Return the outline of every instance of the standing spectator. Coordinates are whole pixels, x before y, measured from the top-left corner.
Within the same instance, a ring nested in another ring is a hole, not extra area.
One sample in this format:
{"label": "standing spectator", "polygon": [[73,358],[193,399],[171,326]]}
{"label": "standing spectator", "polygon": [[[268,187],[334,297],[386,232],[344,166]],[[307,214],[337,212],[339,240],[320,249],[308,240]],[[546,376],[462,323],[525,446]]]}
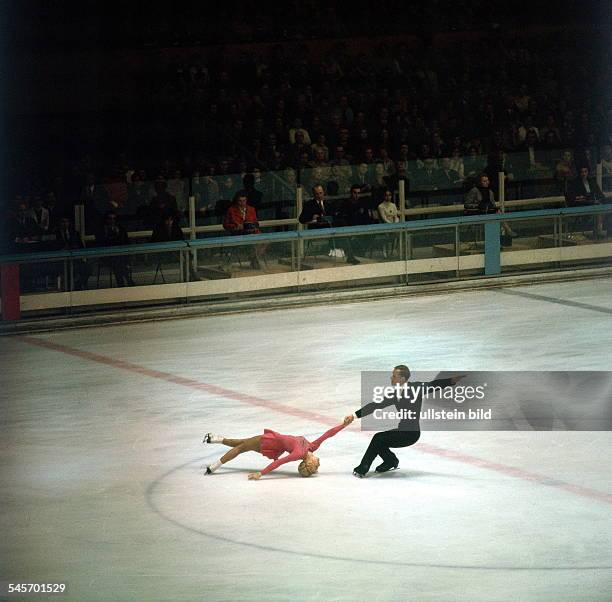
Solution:
{"label": "standing spectator", "polygon": [[161,176],[156,179],[154,186],[155,194],[150,201],[149,208],[149,226],[152,230],[157,224],[163,220],[168,211],[175,213],[178,211],[176,198],[167,192],[167,185],[164,179]]}
{"label": "standing spectator", "polygon": [[[352,184],[350,191],[350,197],[342,203],[338,216],[337,222],[339,226],[349,226],[368,225],[372,223],[372,212],[368,201],[360,197],[361,189],[359,184]],[[355,257],[355,249],[360,247],[360,241],[357,236],[354,240],[348,236],[344,242],[345,250],[347,258],[347,263],[355,265],[362,263]]]}
{"label": "standing spectator", "polygon": [[177,169],[169,180],[167,186],[168,190],[168,194],[176,199],[177,206],[182,211],[187,208],[188,198],[188,183],[186,179],[182,177],[182,172]]}
{"label": "standing spectator", "polygon": [[243,192],[247,195],[248,204],[252,207],[257,211],[261,210],[261,206],[263,198],[263,193],[255,188],[255,177],[253,173],[248,173],[244,175],[242,180],[243,186]]}
{"label": "standing spectator", "polygon": [[[57,228],[55,232],[57,250],[77,250],[85,248],[85,246],[80,235],[73,227],[68,217],[61,217]],[[73,269],[75,290],[83,290],[87,289],[88,280],[91,274],[91,269],[85,258],[73,259]]]}
{"label": "standing spectator", "polygon": [[[105,215],[104,224],[100,229],[96,236],[96,241],[99,246],[104,247],[122,246],[130,244],[127,233],[123,227],[117,223],[117,214],[109,210]],[[112,271],[119,287],[123,287],[126,283],[131,286],[135,286],[132,278],[131,271],[127,256],[110,256],[108,259]]]}
{"label": "standing spectator", "polygon": [[93,224],[94,229],[98,227],[101,217],[106,211],[110,209],[108,193],[104,186],[96,184],[94,174],[90,172],[86,176],[86,182],[80,193],[80,204],[84,205],[85,217],[86,224]]}
{"label": "standing spectator", "polygon": [[[162,221],[158,223],[152,233],[151,239],[151,243],[162,242],[179,241],[184,240],[184,235],[180,223],[180,219],[179,215],[167,210]],[[184,276],[185,280],[188,268],[191,281],[199,281],[200,279],[194,269],[190,259],[190,253],[185,254],[186,261],[184,263],[185,272]]]}

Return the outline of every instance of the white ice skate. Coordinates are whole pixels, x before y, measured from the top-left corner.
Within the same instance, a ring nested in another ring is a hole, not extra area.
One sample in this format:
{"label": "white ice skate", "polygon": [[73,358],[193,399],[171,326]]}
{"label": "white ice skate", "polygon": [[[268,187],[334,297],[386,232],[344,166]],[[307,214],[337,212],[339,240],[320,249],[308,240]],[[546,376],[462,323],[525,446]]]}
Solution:
{"label": "white ice skate", "polygon": [[203,439],[203,443],[211,444],[222,443],[223,439],[223,437],[212,433],[207,433]]}

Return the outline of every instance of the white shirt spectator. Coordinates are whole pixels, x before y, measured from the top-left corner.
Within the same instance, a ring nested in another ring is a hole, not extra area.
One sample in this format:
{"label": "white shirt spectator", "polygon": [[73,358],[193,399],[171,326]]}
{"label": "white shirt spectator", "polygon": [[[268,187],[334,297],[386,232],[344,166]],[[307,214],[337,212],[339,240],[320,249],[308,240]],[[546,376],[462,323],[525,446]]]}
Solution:
{"label": "white shirt spectator", "polygon": [[399,213],[397,207],[391,200],[386,200],[378,205],[378,212],[382,223],[394,223],[399,222]]}

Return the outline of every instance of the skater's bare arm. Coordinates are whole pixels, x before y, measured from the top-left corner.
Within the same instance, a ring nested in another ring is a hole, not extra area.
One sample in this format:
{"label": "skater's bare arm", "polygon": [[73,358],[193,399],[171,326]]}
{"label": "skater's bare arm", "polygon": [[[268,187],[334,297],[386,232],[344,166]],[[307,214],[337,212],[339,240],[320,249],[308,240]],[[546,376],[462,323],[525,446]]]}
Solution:
{"label": "skater's bare arm", "polygon": [[338,425],[327,431],[317,439],[311,444],[311,451],[316,451],[321,444],[327,439],[336,435],[339,431],[343,429],[351,423],[354,419],[352,415],[344,418],[343,423]]}
{"label": "skater's bare arm", "polygon": [[263,476],[274,470],[280,466],[288,462],[292,461],[296,461],[302,458],[302,454],[298,451],[286,455],[274,461],[266,467],[261,471],[261,476]]}

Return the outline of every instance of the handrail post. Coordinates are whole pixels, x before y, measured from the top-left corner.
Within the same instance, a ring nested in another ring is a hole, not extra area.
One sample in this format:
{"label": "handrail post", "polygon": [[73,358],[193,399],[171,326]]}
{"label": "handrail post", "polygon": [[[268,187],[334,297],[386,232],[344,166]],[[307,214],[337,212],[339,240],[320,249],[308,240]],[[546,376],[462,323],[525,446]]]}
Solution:
{"label": "handrail post", "polygon": [[597,163],[596,168],[596,180],[598,185],[601,190],[603,190],[603,165],[601,161],[601,160]]}
{"label": "handrail post", "polygon": [[[190,240],[194,240],[197,238],[196,229],[196,225],[195,196],[189,196],[189,227],[190,231],[189,236]],[[197,250],[194,248],[191,253],[192,255],[192,263],[194,272],[197,271]],[[189,254],[188,252],[186,258],[189,262]],[[189,269],[186,271],[189,272]],[[181,255],[182,257],[182,250]]]}
{"label": "handrail post", "polygon": [[[301,215],[303,207],[303,187],[301,184],[296,187],[296,208],[298,221],[297,228],[298,232],[304,231],[304,225],[299,220],[299,216]],[[298,259],[298,271],[299,269],[300,262],[304,255],[304,240],[300,237],[297,244],[298,249],[297,253]]]}
{"label": "handrail post", "polygon": [[[406,218],[405,214],[406,208],[405,183],[405,179],[400,179],[398,182],[399,210],[400,222],[405,222]],[[399,248],[400,259],[408,256],[404,254],[404,249],[408,247],[408,236],[410,236],[406,230],[403,229],[400,231]],[[407,273],[406,278],[407,280]]]}
{"label": "handrail post", "polygon": [[503,171],[498,171],[498,190],[500,209],[502,213],[505,213],[505,175]]}

